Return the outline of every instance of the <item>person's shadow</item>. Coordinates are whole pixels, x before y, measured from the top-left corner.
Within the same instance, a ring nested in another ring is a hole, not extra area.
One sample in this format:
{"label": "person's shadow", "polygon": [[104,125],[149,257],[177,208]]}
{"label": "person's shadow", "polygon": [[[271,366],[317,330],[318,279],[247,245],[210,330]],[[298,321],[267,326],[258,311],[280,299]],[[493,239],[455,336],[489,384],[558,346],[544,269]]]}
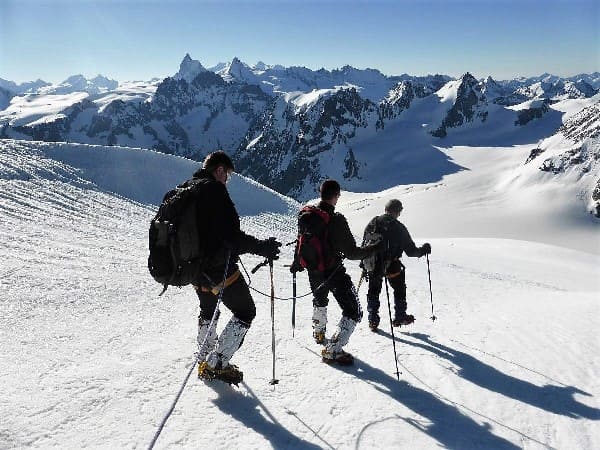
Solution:
{"label": "person's shadow", "polygon": [[[432,422],[428,424],[410,418],[398,417],[436,440],[445,448],[459,449],[484,448],[499,450],[509,449],[514,450],[521,448],[501,437],[495,435],[490,431],[491,427],[489,423],[480,424],[468,416],[464,414],[453,404],[446,403],[432,393],[414,386],[404,380],[399,380],[355,357],[353,366],[348,368],[332,365],[332,367],[348,373],[355,373],[358,378],[367,382],[379,391],[386,394],[399,403],[410,409],[420,416]],[[371,424],[366,424],[358,437],[355,448],[359,447],[362,434]]]}
{"label": "person's shadow", "polygon": [[503,373],[494,367],[484,363],[468,354],[434,341],[426,334],[418,333],[411,333],[407,335],[424,343],[416,342],[396,337],[396,341],[405,344],[421,348],[449,361],[457,366],[459,376],[481,387],[550,412],[573,418],[583,418],[593,420],[600,420],[600,410],[575,401],[574,394],[592,395],[572,386],[545,385],[540,386]]}
{"label": "person's shadow", "polygon": [[[270,442],[272,447],[276,449],[320,449],[323,448],[298,437],[281,425],[254,393],[246,383],[242,382],[243,387],[248,391],[249,395],[233,390],[234,388],[225,385],[219,382],[207,382],[206,384],[216,391],[220,395],[213,402],[222,412],[237,420],[247,427],[262,435]],[[319,436],[315,432],[316,437],[322,440]],[[261,409],[265,414],[261,414]],[[322,441],[330,447],[325,441]]]}

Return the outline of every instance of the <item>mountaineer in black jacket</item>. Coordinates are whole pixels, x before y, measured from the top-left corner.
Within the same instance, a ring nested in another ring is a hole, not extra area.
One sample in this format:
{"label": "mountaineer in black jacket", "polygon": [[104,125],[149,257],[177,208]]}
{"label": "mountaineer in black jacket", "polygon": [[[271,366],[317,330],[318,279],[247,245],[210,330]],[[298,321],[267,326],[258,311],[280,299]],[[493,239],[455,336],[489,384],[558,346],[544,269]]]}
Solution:
{"label": "mountaineer in black jacket", "polygon": [[[342,347],[346,345],[356,326],[363,316],[356,290],[343,265],[343,257],[356,260],[365,258],[376,252],[379,247],[375,245],[363,248],[357,246],[346,219],[342,214],[335,212],[335,206],[340,196],[341,190],[339,183],[334,180],[325,180],[320,187],[321,200],[318,207],[328,213],[330,218],[327,226],[328,234],[328,258],[324,271],[308,270],[309,282],[314,295],[313,304],[313,335],[317,343],[326,345],[322,352],[322,358],[324,362],[345,365],[354,363],[352,355],[344,351]],[[331,292],[342,310],[342,315],[336,331],[328,342],[325,339],[327,316],[328,293]]]}
{"label": "mountaineer in black jacket", "polygon": [[[237,263],[239,255],[246,253],[253,253],[275,261],[278,257],[280,244],[273,238],[261,241],[241,231],[239,216],[225,186],[234,169],[231,159],[224,152],[218,151],[207,155],[202,167],[194,174],[194,178],[205,180],[202,199],[198,220],[202,225],[202,232],[209,236],[207,252],[209,261],[195,287],[200,303],[197,341],[199,346],[199,362],[198,373],[199,377],[210,380],[216,378],[236,384],[242,380],[242,372],[229,362],[233,355],[241,345],[248,330],[256,314],[256,309],[248,287],[238,268]],[[219,337],[216,333],[217,316],[210,327],[220,291],[227,266],[227,272],[223,290],[222,302],[233,314]]]}
{"label": "mountaineer in black jacket", "polygon": [[380,321],[379,312],[380,303],[379,298],[382,286],[383,277],[386,277],[394,293],[394,301],[395,317],[392,323],[394,327],[411,324],[415,320],[414,316],[406,313],[407,307],[405,277],[405,267],[400,260],[403,252],[410,257],[419,257],[431,253],[431,247],[429,243],[425,243],[422,247],[416,247],[406,227],[397,220],[403,209],[402,203],[396,199],[392,199],[385,205],[385,214],[373,218],[365,228],[363,240],[363,245],[374,239],[381,241],[384,248],[376,256],[365,260],[361,263],[369,283],[367,298],[367,306],[369,326],[372,331],[376,332]]}

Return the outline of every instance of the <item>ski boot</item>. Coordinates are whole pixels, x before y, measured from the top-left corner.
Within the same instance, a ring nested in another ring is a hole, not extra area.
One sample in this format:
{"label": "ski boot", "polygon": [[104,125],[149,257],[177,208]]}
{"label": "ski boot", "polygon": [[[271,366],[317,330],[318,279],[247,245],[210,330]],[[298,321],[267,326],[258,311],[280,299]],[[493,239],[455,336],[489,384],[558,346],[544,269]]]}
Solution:
{"label": "ski boot", "polygon": [[378,332],[379,321],[374,321],[374,320],[368,322],[369,329],[373,332],[376,333]]}
{"label": "ski boot", "polygon": [[415,318],[413,315],[409,315],[405,314],[405,315],[399,318],[393,320],[392,325],[395,327],[399,327],[403,325],[409,325],[415,322]]}

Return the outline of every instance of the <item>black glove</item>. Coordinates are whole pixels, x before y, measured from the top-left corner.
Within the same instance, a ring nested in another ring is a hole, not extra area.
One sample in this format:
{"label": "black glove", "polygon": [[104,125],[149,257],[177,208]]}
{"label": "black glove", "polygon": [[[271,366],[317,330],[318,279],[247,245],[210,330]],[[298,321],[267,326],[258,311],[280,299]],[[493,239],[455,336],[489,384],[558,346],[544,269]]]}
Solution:
{"label": "black glove", "polygon": [[277,241],[275,237],[270,238],[265,240],[259,241],[256,249],[255,254],[262,256],[270,260],[275,260],[279,258],[281,243]]}
{"label": "black glove", "polygon": [[431,254],[431,246],[429,243],[425,243],[421,248],[422,255],[426,255]]}
{"label": "black glove", "polygon": [[290,272],[293,273],[300,272],[304,270],[304,266],[303,268],[295,258],[290,267]]}

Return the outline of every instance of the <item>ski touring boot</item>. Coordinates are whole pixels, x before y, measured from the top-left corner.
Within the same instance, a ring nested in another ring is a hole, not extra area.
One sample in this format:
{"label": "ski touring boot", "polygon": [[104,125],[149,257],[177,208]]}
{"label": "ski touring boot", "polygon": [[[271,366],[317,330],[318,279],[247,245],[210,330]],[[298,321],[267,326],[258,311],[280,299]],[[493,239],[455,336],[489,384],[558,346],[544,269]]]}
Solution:
{"label": "ski touring boot", "polygon": [[392,325],[395,327],[399,327],[403,325],[409,325],[415,322],[415,318],[413,315],[409,315],[405,314],[399,318],[393,320]]}

